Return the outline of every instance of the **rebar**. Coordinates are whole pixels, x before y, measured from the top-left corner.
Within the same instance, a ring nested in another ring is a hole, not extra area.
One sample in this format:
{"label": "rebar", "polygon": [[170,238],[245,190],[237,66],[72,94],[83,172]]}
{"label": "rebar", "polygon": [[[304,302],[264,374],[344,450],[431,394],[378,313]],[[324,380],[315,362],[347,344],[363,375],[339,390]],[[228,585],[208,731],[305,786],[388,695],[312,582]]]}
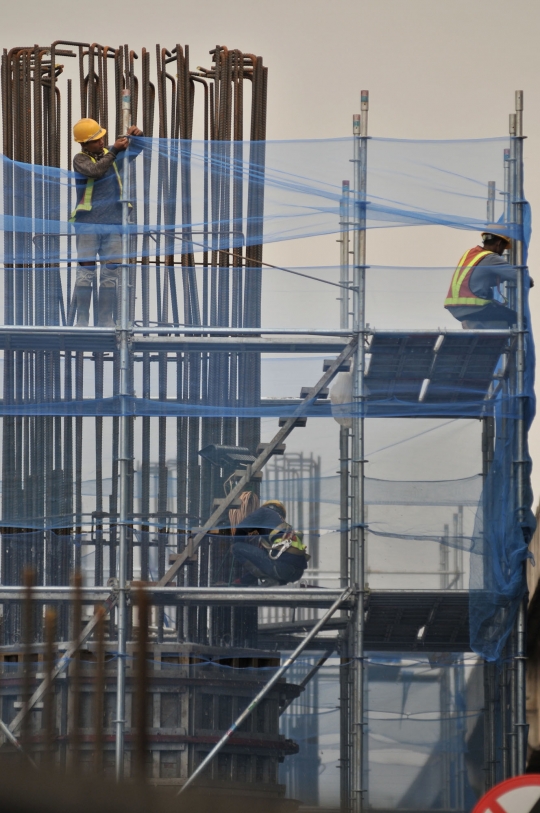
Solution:
{"label": "rebar", "polygon": [[148,723],[148,642],[149,607],[147,595],[143,589],[138,589],[136,598],[138,613],[138,631],[136,661],[135,724],[135,749],[136,775],[139,781],[144,783],[146,778],[148,751],[148,739],[147,735]]}
{"label": "rebar", "polygon": [[[203,136],[215,142],[218,153],[231,156],[230,180],[222,170],[211,189],[210,148],[205,146],[204,210],[206,224],[211,206],[216,206],[221,225],[219,250],[224,251],[227,223],[239,224],[245,211],[240,175],[235,169],[243,154],[245,81],[251,83],[251,139],[262,140],[265,132],[266,71],[260,58],[220,46],[212,51],[213,65],[210,69],[190,70],[189,47],[158,48],[158,82],[151,81],[149,51],[142,49],[139,78],[135,72],[137,56],[130,47],[115,48],[97,43],[57,41],[47,48],[37,44],[4,52],[2,59],[3,154],[16,160],[71,168],[71,127],[77,116],[73,102],[79,99],[80,115],[96,117],[107,130],[111,119],[121,131],[121,95],[126,82],[133,95],[134,111],[141,110],[143,130],[152,135],[156,85],[159,104],[159,134],[188,144],[193,137],[195,91],[203,93]],[[106,547],[109,551],[109,574],[115,576],[117,535],[118,419],[113,417],[112,491],[108,506],[103,505],[103,481],[108,475],[103,450],[107,419],[95,416],[96,496],[89,512],[82,493],[83,459],[89,421],[69,418],[39,416],[3,418],[3,521],[12,522],[14,531],[24,530],[24,517],[32,516],[46,528],[53,522],[63,535],[80,537],[92,514],[95,581],[103,584]],[[5,324],[70,324],[74,323],[72,237],[67,241],[66,288],[62,289],[58,264],[47,261],[58,249],[58,237],[37,235],[34,242],[9,230],[5,234]],[[209,239],[203,234],[203,311],[195,268],[193,235],[185,227],[181,255],[185,323],[200,326],[219,305],[221,326],[257,325],[260,290],[242,280],[253,275],[242,257],[261,251],[250,246],[246,255],[239,240],[233,244],[232,276],[228,278],[229,253],[214,257],[215,285],[209,285]],[[188,524],[196,524],[210,512],[212,501],[221,494],[222,481],[199,462],[197,450],[207,443],[249,435],[250,448],[257,448],[259,419],[212,421],[191,418],[177,420],[178,480],[187,484],[187,495],[179,488],[172,520],[180,547]],[[6,350],[4,368],[4,403],[35,399],[40,403],[82,398],[84,373],[90,359],[82,353]],[[183,397],[195,404],[208,395],[227,404],[239,393],[258,402],[259,374],[246,366],[242,354],[220,359],[217,379],[202,353],[178,353],[177,377]],[[18,177],[10,178],[6,169],[5,212],[23,216],[34,198],[36,217],[57,217],[58,201],[54,188],[45,188],[37,177],[31,194],[17,195]],[[159,247],[156,267],[159,299],[157,320],[179,322],[173,245],[169,242]],[[182,222],[190,223],[190,147],[181,152],[180,173],[161,178],[163,224],[173,222],[176,182],[182,184]],[[151,456],[150,419],[142,420],[141,576],[149,575],[148,533],[150,528],[149,471]],[[130,313],[132,319],[136,286],[140,286],[144,325],[150,324],[148,237],[143,238],[140,278],[133,265],[130,275]],[[2,547],[3,575],[18,579],[15,550],[5,533]],[[260,182],[252,172],[247,193],[248,209],[256,215],[262,200]],[[93,356],[95,398],[103,397],[105,382],[102,353]],[[208,616],[203,610],[192,619],[189,635],[208,640]],[[143,156],[144,222],[149,222],[150,156]],[[190,564],[188,580],[191,584],[208,581],[207,550],[199,572]],[[149,357],[143,354],[143,398],[151,397]],[[167,491],[165,477],[170,477],[161,452],[161,515]],[[79,77],[65,77],[63,58],[74,59]],[[43,536],[50,565],[57,560],[52,537]],[[10,640],[18,625],[15,612],[3,634]],[[114,67],[114,99],[109,100],[109,59]],[[160,449],[166,448],[167,420],[161,420]],[[57,619],[60,637],[67,638],[67,619]],[[75,544],[73,566],[80,566],[80,543]],[[168,366],[161,373],[161,391],[167,388]],[[231,214],[227,208],[229,183],[234,191]],[[64,156],[59,151],[65,129],[68,148]],[[132,514],[132,476],[129,472],[128,500]],[[130,425],[129,451],[137,440]],[[37,578],[42,567],[37,546]],[[167,67],[174,61],[178,78]],[[68,207],[74,189],[68,184]],[[49,572],[48,583],[60,583]],[[253,153],[260,173],[261,160]],[[251,353],[249,365],[258,358]]]}
{"label": "rebar", "polygon": [[104,699],[105,683],[105,613],[101,607],[97,614],[97,620],[95,637],[96,641],[96,672],[94,694],[94,770],[97,775],[101,774],[103,770]]}
{"label": "rebar", "polygon": [[[25,712],[28,709],[31,695],[33,654],[32,645],[34,641],[34,628],[33,599],[32,592],[35,580],[35,575],[32,568],[26,567],[23,574],[24,592],[23,615],[23,648],[22,671],[22,708]],[[21,731],[21,745],[25,751],[29,751],[31,744],[31,734],[32,730],[30,714],[26,714],[24,726]]]}
{"label": "rebar", "polygon": [[[81,744],[80,729],[81,703],[81,662],[80,649],[78,648],[73,654],[70,669],[70,696],[71,702],[69,732],[69,743],[70,747],[69,758],[72,772],[77,773],[80,766],[80,748]],[[71,639],[76,642],[81,635],[82,607],[81,592],[82,580],[80,572],[75,572],[73,579],[73,595],[71,607]]]}
{"label": "rebar", "polygon": [[55,703],[54,703],[55,691],[54,683],[50,679],[55,663],[55,648],[54,648],[56,637],[57,616],[54,609],[47,609],[45,617],[45,639],[46,647],[44,668],[45,674],[49,675],[49,684],[44,696],[43,713],[43,728],[45,732],[45,762],[50,766],[54,765],[55,719],[54,721]]}

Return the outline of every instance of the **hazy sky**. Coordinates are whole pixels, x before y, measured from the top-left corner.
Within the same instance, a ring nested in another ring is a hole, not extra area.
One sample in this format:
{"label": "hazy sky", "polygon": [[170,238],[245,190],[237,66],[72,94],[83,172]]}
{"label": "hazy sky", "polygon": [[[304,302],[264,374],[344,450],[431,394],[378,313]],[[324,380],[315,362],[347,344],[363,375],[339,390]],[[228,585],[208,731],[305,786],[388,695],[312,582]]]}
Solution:
{"label": "hazy sky", "polygon": [[[270,2],[157,0],[152,3],[136,0],[126,3],[82,4],[65,0],[31,1],[5,4],[2,11],[2,46],[45,44],[59,38],[93,41],[114,45],[127,42],[134,48],[190,43],[192,66],[211,63],[207,51],[218,43],[262,55],[269,70],[268,138],[278,139],[336,137],[351,134],[351,114],[358,111],[360,88],[371,90],[370,134],[380,136],[411,138],[471,138],[506,135],[516,88],[525,91],[526,191],[535,212],[540,205],[540,91],[539,6],[531,0],[367,0],[274,0]],[[375,264],[452,266],[473,240],[463,231],[441,236],[440,231],[409,229],[407,236],[368,235],[368,260]],[[266,255],[294,265],[314,262],[313,249],[303,252],[285,244]],[[337,263],[337,249],[331,240],[320,243],[323,263]],[[538,251],[533,240],[530,257],[531,273],[540,280],[535,268]],[[540,421],[531,434],[531,452],[540,444]],[[540,284],[532,294],[532,312],[540,312]],[[534,474],[535,492],[540,494],[540,464]],[[309,317],[300,323],[314,323]]]}

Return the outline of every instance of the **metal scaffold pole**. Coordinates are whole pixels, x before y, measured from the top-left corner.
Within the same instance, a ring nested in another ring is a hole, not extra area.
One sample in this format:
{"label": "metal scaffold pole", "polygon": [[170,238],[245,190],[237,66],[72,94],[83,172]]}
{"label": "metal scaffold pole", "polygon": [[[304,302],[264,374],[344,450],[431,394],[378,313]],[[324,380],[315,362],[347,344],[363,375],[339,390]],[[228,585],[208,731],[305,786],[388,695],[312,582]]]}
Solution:
{"label": "metal scaffold pole", "polygon": [[[486,792],[496,783],[496,733],[496,684],[497,668],[495,664],[485,660],[483,664],[484,704],[484,788]],[[492,416],[482,418],[482,447],[483,507],[484,545],[488,545],[489,514],[491,507],[490,490],[492,486],[489,477],[494,455],[495,423]],[[496,181],[488,181],[487,209],[486,213],[487,223],[495,223]],[[492,589],[489,571],[486,565],[486,557],[484,557],[484,590]]]}
{"label": "metal scaffold pole", "polygon": [[367,91],[361,91],[361,114],[353,117],[355,183],[353,298],[353,333],[358,339],[357,349],[353,357],[353,416],[351,459],[351,532],[350,537],[351,565],[350,582],[356,594],[356,605],[352,614],[349,632],[349,648],[351,661],[350,726],[351,751],[350,756],[350,813],[359,813],[367,807],[365,783],[364,754],[364,587],[365,578],[364,429],[365,301],[366,241],[366,171],[369,95]]}
{"label": "metal scaffold pole", "polygon": [[[517,326],[518,330],[516,358],[516,391],[518,411],[516,446],[516,494],[519,524],[525,527],[526,469],[528,464],[526,443],[525,392],[525,331],[529,328],[525,320],[525,295],[524,287],[526,276],[523,236],[523,204],[524,200],[523,187],[523,91],[516,91],[513,143],[515,181],[513,185],[513,218],[519,233],[519,239],[514,239],[514,263],[517,270],[517,279],[516,302],[518,318]],[[515,696],[513,700],[515,704],[514,725],[515,759],[514,775],[524,774],[526,767],[527,743],[526,701],[526,622],[527,602],[525,598],[520,605],[516,622],[514,659],[515,663]],[[523,579],[527,578],[524,570]]]}
{"label": "metal scaffold pole", "polygon": [[[341,637],[342,653],[340,675],[340,801],[342,813],[348,811],[350,794],[349,783],[350,736],[349,729],[349,707],[350,703],[349,690],[350,681],[347,636],[346,629]],[[350,430],[345,426],[340,426],[340,584],[343,590],[349,583],[349,440]],[[340,282],[343,287],[340,296],[340,329],[349,329],[349,288],[350,284],[349,251],[350,208],[349,203],[350,185],[348,180],[342,182],[342,195],[340,209]],[[347,617],[347,611],[343,610],[342,615]]]}
{"label": "metal scaffold pole", "polygon": [[[129,283],[130,271],[129,258],[130,252],[128,226],[129,220],[130,176],[129,171],[128,148],[124,156],[122,171],[122,268],[120,300],[120,391],[122,406],[120,421],[119,487],[120,500],[119,521],[118,579],[118,642],[117,665],[116,732],[116,777],[119,782],[124,774],[126,658],[127,623],[127,596],[126,591],[128,542],[129,490],[129,419],[125,402],[130,393],[129,382]],[[122,94],[122,132],[126,134],[131,122],[131,97],[129,89],[123,89]]]}
{"label": "metal scaffold pole", "polygon": [[340,283],[342,287],[340,298],[340,329],[347,329],[349,326],[349,317],[350,297],[349,290],[350,286],[349,265],[349,261],[350,241],[349,237],[350,221],[350,183],[347,179],[342,182],[342,194],[340,206]]}

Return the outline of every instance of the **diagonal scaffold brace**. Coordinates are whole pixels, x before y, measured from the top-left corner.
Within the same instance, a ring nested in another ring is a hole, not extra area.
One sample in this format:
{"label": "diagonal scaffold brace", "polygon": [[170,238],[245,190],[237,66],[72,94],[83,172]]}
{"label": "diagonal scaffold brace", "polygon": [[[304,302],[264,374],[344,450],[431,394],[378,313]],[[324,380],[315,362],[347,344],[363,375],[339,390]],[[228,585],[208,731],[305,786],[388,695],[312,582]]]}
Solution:
{"label": "diagonal scaffold brace", "polygon": [[[326,662],[332,655],[336,647],[336,642],[334,639],[323,654],[309,672],[298,685],[300,692],[303,692],[311,680],[319,671]],[[281,717],[295,699],[294,697],[290,697],[288,701],[282,706],[279,713]]]}
{"label": "diagonal scaffold brace", "polygon": [[[358,340],[355,335],[319,380],[310,390],[305,398],[298,406],[295,411],[254,462],[246,469],[246,473],[214,512],[158,583],[158,586],[166,586],[197,549],[209,530],[213,528],[230,505],[249,482],[254,473],[261,470],[270,458],[274,449],[285,440],[295,427],[297,418],[302,416],[319,393],[331,382],[342,366],[355,352]],[[71,642],[51,673],[45,677],[28,701],[6,728],[13,735],[20,727],[26,716],[43,697],[48,687],[66,668],[70,660],[77,651],[88,639],[95,629],[101,615],[107,614],[117,606],[119,598],[118,592],[114,591],[111,594],[84,628],[76,641]],[[340,605],[346,599],[340,598]],[[0,739],[2,736],[2,729],[0,725]]]}
{"label": "diagonal scaffold brace", "polygon": [[353,592],[351,588],[347,587],[299,645],[240,715],[192,774],[178,792],[177,796],[182,795],[227,743],[237,729],[259,704],[317,634],[331,617],[349,597]]}
{"label": "diagonal scaffold brace", "polygon": [[356,335],[347,345],[315,385],[311,388],[306,397],[298,406],[295,411],[252,464],[247,467],[245,473],[212,514],[193,539],[189,541],[184,551],[180,553],[172,565],[159,581],[157,586],[167,586],[180,569],[194,554],[209,531],[214,528],[222,516],[249,483],[255,473],[261,470],[268,461],[277,447],[285,440],[295,427],[297,419],[302,416],[321,391],[331,382],[341,367],[355,352],[358,340]]}

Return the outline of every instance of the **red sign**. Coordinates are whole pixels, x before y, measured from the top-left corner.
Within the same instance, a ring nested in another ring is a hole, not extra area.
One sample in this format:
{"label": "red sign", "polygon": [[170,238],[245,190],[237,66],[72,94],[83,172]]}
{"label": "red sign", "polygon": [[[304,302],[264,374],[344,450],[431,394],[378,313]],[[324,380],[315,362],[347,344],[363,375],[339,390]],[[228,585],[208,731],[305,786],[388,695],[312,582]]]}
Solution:
{"label": "red sign", "polygon": [[503,781],[492,788],[481,798],[473,809],[473,813],[533,813],[540,813],[540,774],[526,774]]}

